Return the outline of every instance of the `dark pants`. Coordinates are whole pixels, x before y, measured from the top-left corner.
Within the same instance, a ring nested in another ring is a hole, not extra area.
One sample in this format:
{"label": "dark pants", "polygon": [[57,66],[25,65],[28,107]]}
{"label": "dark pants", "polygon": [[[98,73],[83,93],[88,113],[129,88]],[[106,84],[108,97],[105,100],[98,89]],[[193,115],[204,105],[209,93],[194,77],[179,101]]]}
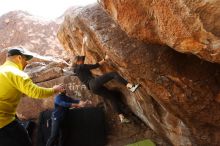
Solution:
{"label": "dark pants", "polygon": [[113,93],[114,92],[110,90],[104,86],[100,86],[102,87],[98,87],[100,88],[96,90],[93,90],[93,93],[100,96],[104,98],[104,100],[109,100],[111,103],[113,107],[113,109],[118,113],[116,114],[121,114],[123,113],[120,107],[121,105],[121,101],[120,97],[118,97]]}
{"label": "dark pants", "polygon": [[111,72],[107,73],[101,76],[97,77],[93,79],[89,82],[89,87],[92,91],[99,90],[100,86],[101,87],[106,83],[112,80],[113,79],[114,79],[121,83],[125,85],[127,85],[128,82],[116,72]]}
{"label": "dark pants", "polygon": [[121,83],[125,85],[127,85],[128,81],[127,81],[116,72],[110,72],[95,78],[90,81],[89,84],[90,90],[92,90],[94,94],[96,94],[106,99],[110,100],[113,106],[113,107],[118,114],[121,114],[122,112],[120,108],[119,102],[120,104],[120,99],[116,97],[115,96],[113,92],[105,87],[104,84],[114,79]]}
{"label": "dark pants", "polygon": [[54,120],[54,118],[52,118],[51,134],[47,142],[46,146],[58,146],[58,144],[62,146],[62,141],[61,128],[62,120],[58,119]]}
{"label": "dark pants", "polygon": [[0,146],[30,146],[32,145],[31,142],[30,138],[25,128],[20,124],[19,124],[17,120],[15,120],[6,126],[0,129]]}

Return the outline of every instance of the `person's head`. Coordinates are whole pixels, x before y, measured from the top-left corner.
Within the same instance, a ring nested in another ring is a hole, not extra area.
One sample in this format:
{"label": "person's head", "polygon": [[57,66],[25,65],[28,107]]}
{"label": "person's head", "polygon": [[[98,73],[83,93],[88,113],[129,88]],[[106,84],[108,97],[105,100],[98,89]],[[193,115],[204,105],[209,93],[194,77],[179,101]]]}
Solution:
{"label": "person's head", "polygon": [[7,56],[7,60],[8,59],[14,62],[19,65],[22,69],[24,69],[28,63],[29,60],[33,58],[33,57],[30,52],[27,51],[21,47],[15,47],[17,48],[12,48],[8,50]]}
{"label": "person's head", "polygon": [[75,56],[75,58],[74,58],[72,63],[73,65],[72,64],[73,68],[75,65],[84,64],[84,58],[83,60],[82,56]]}
{"label": "person's head", "polygon": [[66,94],[66,89],[61,92],[59,93],[62,94]]}

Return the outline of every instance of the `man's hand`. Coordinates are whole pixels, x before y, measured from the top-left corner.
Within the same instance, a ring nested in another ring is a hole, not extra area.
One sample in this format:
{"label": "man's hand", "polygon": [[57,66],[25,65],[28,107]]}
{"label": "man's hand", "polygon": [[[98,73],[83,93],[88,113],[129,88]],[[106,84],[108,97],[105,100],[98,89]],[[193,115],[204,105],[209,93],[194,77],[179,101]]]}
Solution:
{"label": "man's hand", "polygon": [[109,59],[108,55],[105,55],[104,59],[103,59],[97,63],[101,64],[100,65],[104,64],[106,61],[107,60]]}
{"label": "man's hand", "polygon": [[80,101],[78,105],[80,107],[84,107],[88,105],[91,105],[93,103],[89,100],[85,100],[87,101]]}
{"label": "man's hand", "polygon": [[71,108],[79,108],[79,104],[73,103],[71,104]]}
{"label": "man's hand", "polygon": [[86,100],[85,103],[87,105],[91,105],[93,103],[89,100]]}
{"label": "man's hand", "polygon": [[65,90],[64,86],[62,85],[64,84],[61,84],[53,86],[54,91],[55,93],[64,92]]}
{"label": "man's hand", "polygon": [[84,107],[88,105],[91,105],[93,103],[89,100],[85,100],[87,101],[80,101],[78,104],[74,103],[71,104],[71,108],[79,108]]}
{"label": "man's hand", "polygon": [[109,59],[109,56],[107,55],[105,55],[104,59],[107,60]]}
{"label": "man's hand", "polygon": [[88,43],[88,36],[86,35],[84,35],[83,40],[83,45],[87,45]]}
{"label": "man's hand", "polygon": [[78,105],[80,107],[85,107],[86,103],[84,101],[80,101]]}
{"label": "man's hand", "polygon": [[86,48],[88,45],[88,36],[84,34],[82,45],[81,55],[80,53],[81,56],[86,56]]}

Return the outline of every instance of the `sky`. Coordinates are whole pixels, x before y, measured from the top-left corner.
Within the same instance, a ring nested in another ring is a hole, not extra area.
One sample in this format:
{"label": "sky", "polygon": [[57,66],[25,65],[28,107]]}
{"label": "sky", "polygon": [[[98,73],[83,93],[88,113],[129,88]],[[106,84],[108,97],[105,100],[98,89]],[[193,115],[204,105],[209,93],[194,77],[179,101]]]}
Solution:
{"label": "sky", "polygon": [[62,15],[69,7],[74,6],[84,6],[93,3],[97,2],[97,0],[0,0],[0,16],[10,11],[17,10],[21,10],[26,11],[31,14],[35,16],[40,17],[46,19],[54,19]]}

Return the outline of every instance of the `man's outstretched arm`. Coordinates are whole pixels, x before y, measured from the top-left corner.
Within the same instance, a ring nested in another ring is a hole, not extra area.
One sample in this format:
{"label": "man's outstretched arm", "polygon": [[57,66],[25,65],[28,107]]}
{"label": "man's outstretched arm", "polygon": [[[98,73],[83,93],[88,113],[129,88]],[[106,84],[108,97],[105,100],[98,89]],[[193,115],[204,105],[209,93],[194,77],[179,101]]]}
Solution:
{"label": "man's outstretched arm", "polygon": [[88,36],[84,35],[82,44],[82,48],[81,51],[80,56],[86,56],[86,49],[88,42]]}

